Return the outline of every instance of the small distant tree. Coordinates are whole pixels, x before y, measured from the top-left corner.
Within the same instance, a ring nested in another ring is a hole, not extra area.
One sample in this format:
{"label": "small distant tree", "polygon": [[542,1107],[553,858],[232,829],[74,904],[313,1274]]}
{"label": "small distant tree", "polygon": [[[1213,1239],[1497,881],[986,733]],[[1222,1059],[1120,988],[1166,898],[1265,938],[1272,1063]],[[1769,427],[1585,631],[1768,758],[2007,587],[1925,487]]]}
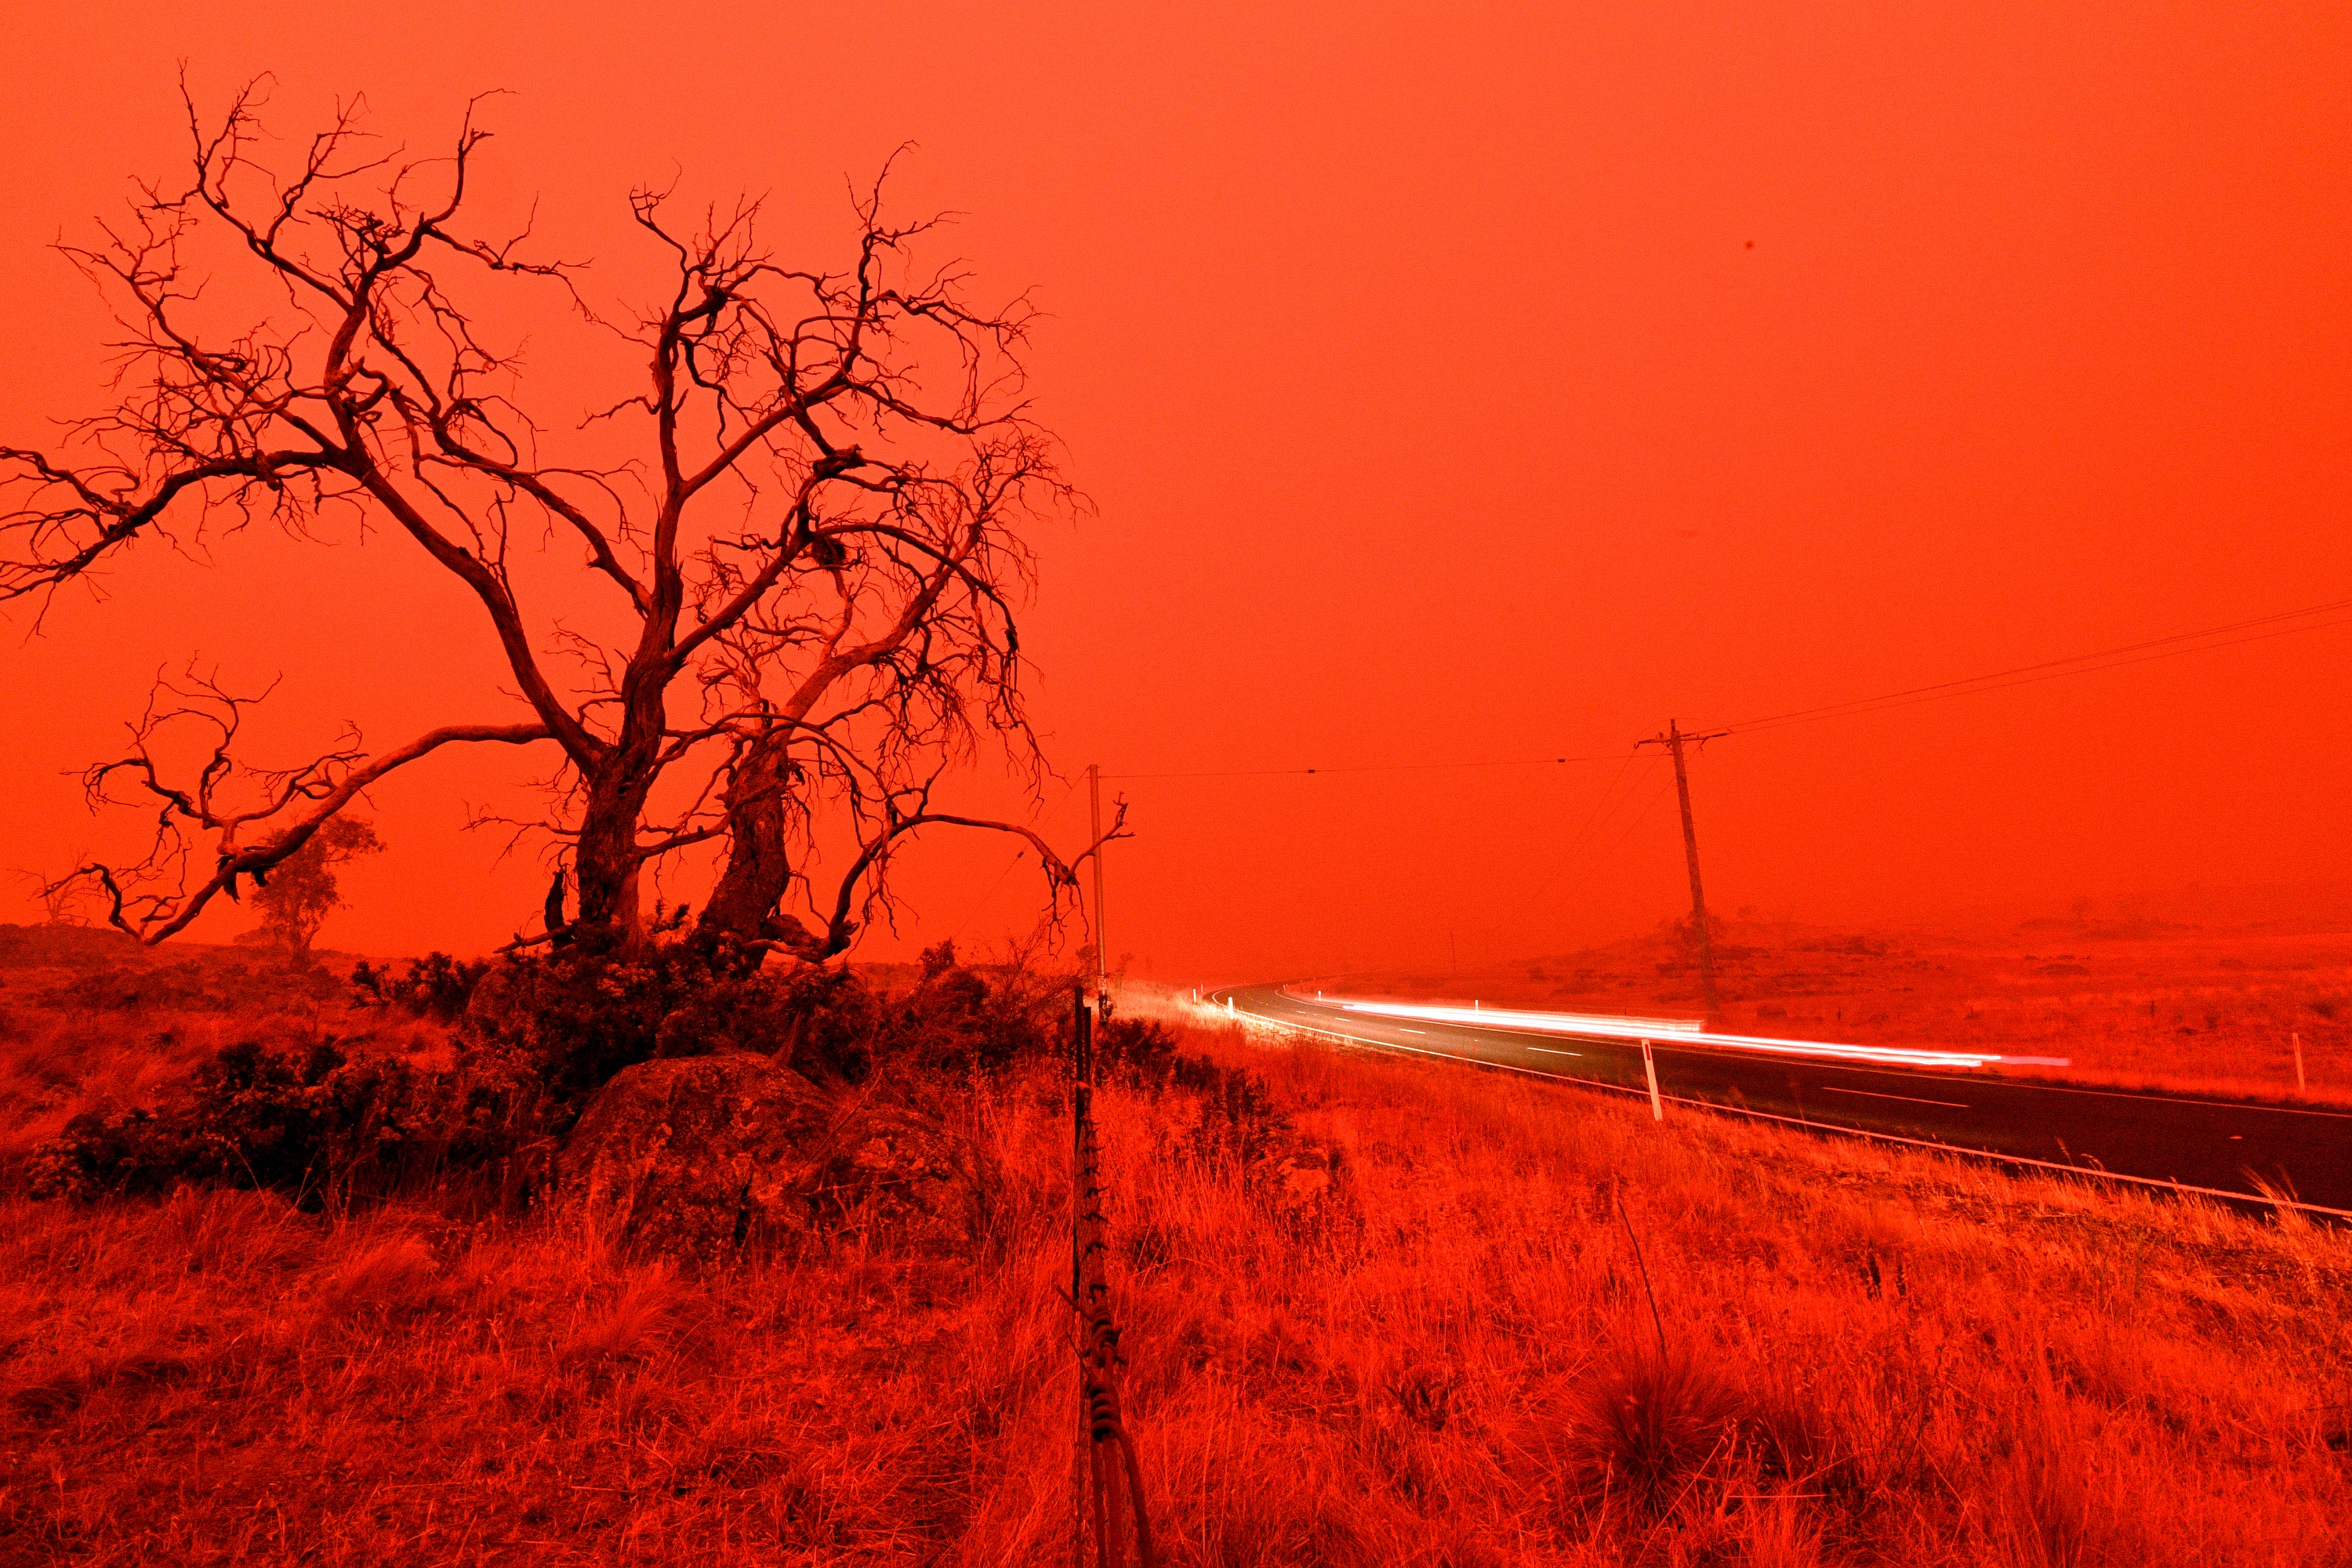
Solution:
{"label": "small distant tree", "polygon": [[[87,926],[90,890],[86,881],[79,879],[59,881],[35,870],[21,868],[16,873],[43,906],[46,924],[52,926]],[[86,859],[88,856],[77,856],[77,860]]]}
{"label": "small distant tree", "polygon": [[301,847],[278,864],[254,895],[253,903],[262,915],[261,940],[299,952],[308,952],[327,917],[343,903],[335,868],[359,858],[382,852],[386,847],[368,820],[341,816],[328,820]]}

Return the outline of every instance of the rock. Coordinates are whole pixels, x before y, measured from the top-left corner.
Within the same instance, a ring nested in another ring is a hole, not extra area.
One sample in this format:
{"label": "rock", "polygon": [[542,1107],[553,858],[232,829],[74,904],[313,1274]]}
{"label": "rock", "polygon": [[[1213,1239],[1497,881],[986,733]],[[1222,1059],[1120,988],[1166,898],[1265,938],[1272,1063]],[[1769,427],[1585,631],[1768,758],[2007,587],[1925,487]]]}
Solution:
{"label": "rock", "polygon": [[1338,1196],[1347,1175],[1345,1147],[1336,1142],[1301,1138],[1288,1150],[1269,1160],[1271,1195],[1277,1211],[1287,1213],[1308,1208]]}
{"label": "rock", "polygon": [[850,1110],[803,1192],[813,1226],[827,1229],[867,1226],[911,1241],[951,1245],[970,1239],[981,1155],[977,1150],[933,1120],[902,1109],[870,1105]]}
{"label": "rock", "polygon": [[905,1110],[832,1098],[795,1072],[755,1053],[728,1052],[710,1056],[651,1060],[625,1068],[598,1092],[576,1125],[558,1163],[559,1200],[631,1247],[678,1256],[719,1258],[751,1241],[859,1229],[917,1244],[956,1245],[967,1237],[977,1156],[944,1126]]}

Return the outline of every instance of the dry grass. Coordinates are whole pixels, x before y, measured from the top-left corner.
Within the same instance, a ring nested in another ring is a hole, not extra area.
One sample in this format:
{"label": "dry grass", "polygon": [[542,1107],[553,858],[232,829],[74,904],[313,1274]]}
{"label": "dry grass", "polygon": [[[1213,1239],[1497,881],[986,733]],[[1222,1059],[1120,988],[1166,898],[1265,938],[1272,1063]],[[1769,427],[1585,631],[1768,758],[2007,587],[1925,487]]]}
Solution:
{"label": "dry grass", "polygon": [[[2352,1561],[2345,1502],[2352,1246],[2343,1235],[1690,1118],[1658,1129],[1635,1109],[1495,1075],[1199,1033],[1192,1043],[1265,1070],[1304,1156],[1249,1173],[1201,1152],[1189,1100],[1102,1095],[1130,1408],[1167,1561],[1174,1564],[1811,1563],[2315,1563]],[[266,1196],[219,1191],[89,1208],[0,1202],[0,1560],[102,1563],[1025,1563],[1066,1560],[1075,1380],[1066,1310],[1068,1137],[1054,1083],[1039,1077],[980,1094],[970,1115],[1003,1171],[989,1236],[971,1257],[908,1252],[853,1228],[822,1249],[686,1275],[623,1255],[559,1217],[508,1223],[432,1200],[315,1217]]]}

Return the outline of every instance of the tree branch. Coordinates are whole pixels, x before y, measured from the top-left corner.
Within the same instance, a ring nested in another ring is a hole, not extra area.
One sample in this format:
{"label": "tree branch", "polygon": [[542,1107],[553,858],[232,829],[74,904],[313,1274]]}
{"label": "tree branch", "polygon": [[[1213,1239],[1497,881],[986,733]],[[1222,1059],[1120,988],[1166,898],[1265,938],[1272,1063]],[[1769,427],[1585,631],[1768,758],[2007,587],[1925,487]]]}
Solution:
{"label": "tree branch", "polygon": [[[327,758],[293,772],[307,783],[285,791],[272,810],[222,814],[214,811],[209,801],[213,783],[226,773],[220,750],[205,766],[197,790],[192,793],[162,784],[142,747],[141,755],[93,770],[93,786],[102,784],[105,774],[125,766],[141,771],[147,787],[167,802],[159,823],[158,845],[142,865],[129,870],[134,883],[184,866],[186,856],[173,818],[182,816],[221,834],[213,874],[191,892],[184,885],[176,894],[126,895],[121,870],[96,862],[81,866],[59,882],[84,876],[98,881],[110,898],[110,923],[152,946],[184,930],[218,893],[227,892],[234,900],[237,877],[259,879],[295,852],[362,792],[397,769],[451,743],[479,742],[519,744],[551,738],[543,725],[448,725],[427,732],[395,751],[326,775]],[[262,844],[242,847],[236,843],[236,828],[284,808],[298,797],[312,802],[311,810]],[[127,911],[134,906],[142,909],[135,922]]]}

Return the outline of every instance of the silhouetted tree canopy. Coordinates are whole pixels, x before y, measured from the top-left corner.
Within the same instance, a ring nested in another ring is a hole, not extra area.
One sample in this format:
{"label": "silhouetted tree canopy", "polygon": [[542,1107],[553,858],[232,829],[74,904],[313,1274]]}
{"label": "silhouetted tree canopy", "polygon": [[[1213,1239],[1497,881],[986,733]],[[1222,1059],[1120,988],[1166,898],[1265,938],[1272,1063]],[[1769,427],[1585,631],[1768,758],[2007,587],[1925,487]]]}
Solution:
{"label": "silhouetted tree canopy", "polygon": [[[268,137],[250,87],[215,121],[189,108],[192,171],[184,183],[146,185],[126,217],[65,252],[107,292],[123,325],[116,405],[78,423],[62,450],[0,447],[0,599],[35,606],[152,542],[186,548],[262,520],[306,539],[367,528],[403,540],[461,585],[493,634],[519,712],[495,722],[462,715],[384,750],[351,730],[306,764],[258,766],[236,745],[251,695],[195,673],[161,683],[127,752],[89,771],[91,799],[152,809],[158,832],[137,864],[84,863],[73,875],[102,891],[112,923],[153,942],[184,929],[215,896],[290,866],[363,791],[444,748],[533,747],[551,756],[550,809],[516,823],[552,833],[577,904],[557,934],[591,948],[642,942],[641,874],[661,858],[709,843],[723,860],[698,930],[750,951],[832,955],[889,899],[888,864],[907,835],[937,825],[1018,832],[1036,848],[1054,895],[1075,893],[1072,865],[1024,827],[940,809],[944,771],[992,739],[1033,785],[1043,765],[1024,707],[1016,609],[1032,573],[1025,531],[1078,504],[1024,399],[1028,304],[980,305],[961,266],[919,260],[940,225],[886,217],[880,182],[852,202],[850,233],[830,259],[787,258],[766,241],[754,201],[681,216],[665,190],[628,193],[633,230],[669,275],[658,297],[626,317],[591,308],[577,267],[468,220],[469,183],[488,134],[469,115],[445,155],[413,161],[371,139],[354,105],[307,141]],[[635,389],[583,416],[575,384],[533,382],[513,322],[552,299],[593,353],[622,355]],[[200,259],[268,286],[267,308],[215,306]],[[824,889],[808,877],[821,833],[848,845]],[[206,756],[192,775],[167,762],[192,734]]]}

